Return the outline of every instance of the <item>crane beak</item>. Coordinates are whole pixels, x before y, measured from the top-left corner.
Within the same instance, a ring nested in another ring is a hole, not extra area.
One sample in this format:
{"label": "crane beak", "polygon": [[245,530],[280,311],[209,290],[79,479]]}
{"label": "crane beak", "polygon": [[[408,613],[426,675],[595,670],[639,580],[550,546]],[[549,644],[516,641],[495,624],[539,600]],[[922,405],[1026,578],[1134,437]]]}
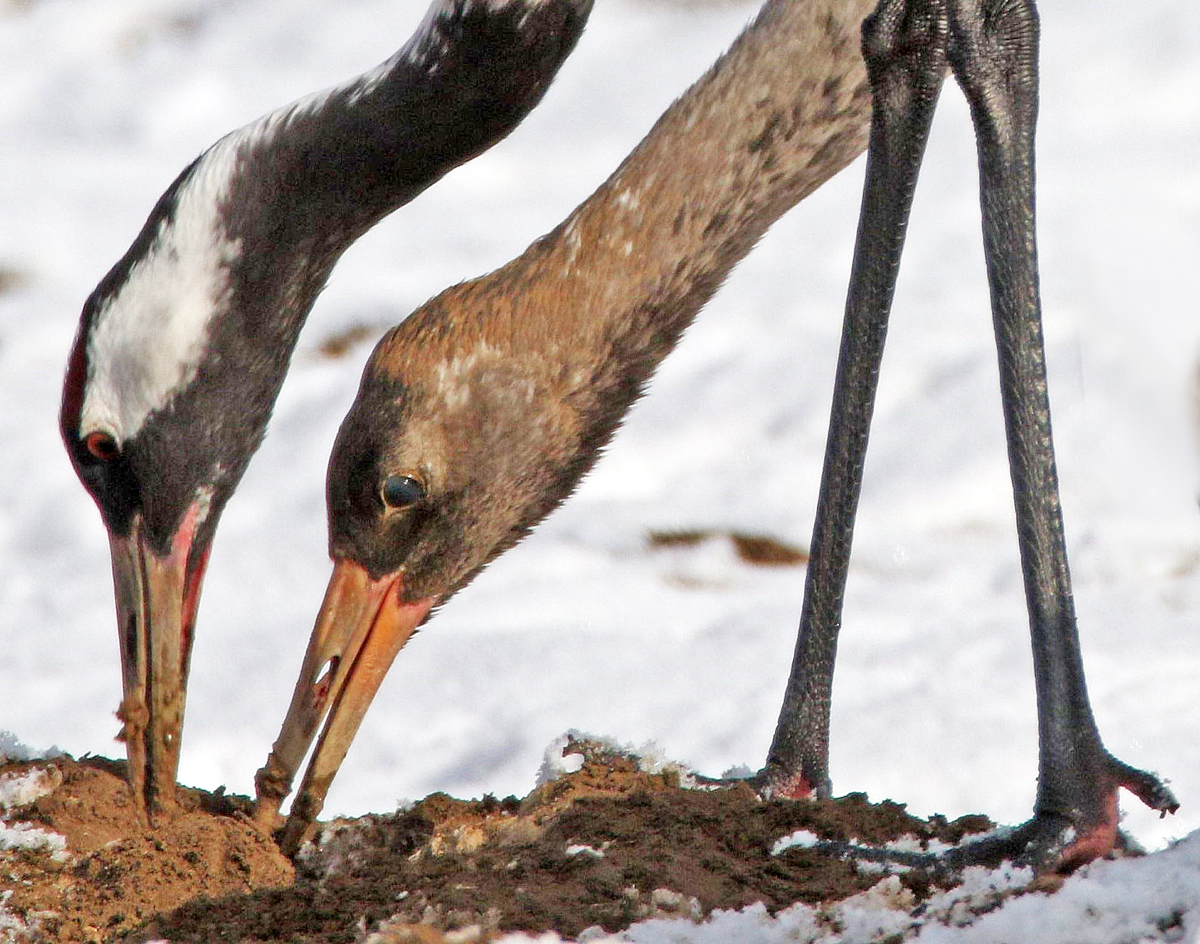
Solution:
{"label": "crane beak", "polygon": [[393,573],[374,581],[362,566],[342,558],[336,563],[307,650],[286,719],[265,766],[257,773],[255,821],[268,830],[274,827],[282,799],[290,792],[292,781],[327,710],[328,717],[278,842],[285,853],[292,856],[307,837],[324,803],[325,796],[374,695],[398,653],[435,604],[435,597],[409,603],[401,602],[402,575]]}
{"label": "crane beak", "polygon": [[136,516],[128,535],[110,534],[110,541],[120,645],[124,697],[117,714],[124,725],[119,738],[126,742],[129,780],[138,807],[154,813],[175,807],[175,794],[193,629],[209,547],[197,548],[193,545],[198,508],[193,507],[182,523],[165,558],[152,548],[143,530],[140,516]]}

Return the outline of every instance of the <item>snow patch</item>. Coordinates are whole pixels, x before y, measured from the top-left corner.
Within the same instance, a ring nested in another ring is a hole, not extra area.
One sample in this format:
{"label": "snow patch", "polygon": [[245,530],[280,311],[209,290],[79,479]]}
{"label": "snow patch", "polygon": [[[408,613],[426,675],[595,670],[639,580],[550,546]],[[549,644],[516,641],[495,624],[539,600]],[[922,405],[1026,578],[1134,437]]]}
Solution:
{"label": "snow patch", "polygon": [[[29,805],[41,797],[49,795],[62,784],[62,774],[55,766],[32,769],[22,773],[11,773],[0,775],[0,816]],[[65,837],[29,822],[11,822],[0,818],[0,851],[13,850],[47,851],[55,861],[66,861],[68,857]],[[0,920],[3,920],[3,907],[0,901]]]}
{"label": "snow patch", "polygon": [[0,826],[0,850],[28,850],[35,851],[44,850],[51,853],[51,857],[57,861],[65,861],[68,857],[66,850],[66,839],[62,835],[45,830],[31,823],[18,822]]}
{"label": "snow patch", "polygon": [[[715,911],[703,921],[656,918],[636,923],[617,935],[590,928],[577,938],[583,944],[876,944],[880,941],[915,941],[924,944],[1006,944],[1017,941],[1035,941],[1039,944],[1110,944],[1115,941],[1163,942],[1195,941],[1200,928],[1200,838],[1199,833],[1155,856],[1094,863],[1070,878],[1057,893],[1027,892],[1033,871],[1008,865],[996,869],[972,868],[965,870],[961,885],[919,903],[895,875],[887,877],[868,890],[843,901],[820,907],[798,904],[771,915],[760,902],[740,910]],[[516,933],[502,936],[496,944],[561,944],[565,939],[551,933],[534,936]]]}
{"label": "snow patch", "polygon": [[605,851],[585,844],[568,844],[565,849],[565,854],[569,857],[579,855],[583,855],[595,858],[605,858]]}
{"label": "snow patch", "polygon": [[544,752],[542,762],[536,777],[536,785],[540,786],[558,779],[564,775],[577,772],[582,768],[584,761],[584,754],[576,752],[566,753],[567,745],[574,740],[571,734],[563,734],[551,741]]}
{"label": "snow patch", "polygon": [[26,935],[30,930],[29,926],[15,914],[8,910],[7,904],[13,893],[12,889],[0,890],[0,932],[4,935],[2,940],[19,940],[18,935]]}
{"label": "snow patch", "polygon": [[32,769],[24,773],[0,775],[0,813],[28,805],[43,796],[50,795],[62,782],[61,773],[54,767]]}
{"label": "snow patch", "polygon": [[[557,779],[565,774],[578,772],[586,761],[584,751],[597,749],[602,752],[625,756],[636,762],[642,772],[655,775],[670,771],[677,775],[681,788],[702,788],[690,767],[669,758],[661,747],[652,740],[646,741],[639,747],[610,738],[591,734],[572,729],[551,741],[545,750],[536,780],[537,786]],[[581,750],[567,750],[573,745],[578,745]]]}
{"label": "snow patch", "polygon": [[771,853],[774,857],[779,855],[787,849],[796,847],[803,848],[812,848],[820,842],[820,838],[810,831],[803,829],[799,829],[785,837],[781,838],[773,845]]}

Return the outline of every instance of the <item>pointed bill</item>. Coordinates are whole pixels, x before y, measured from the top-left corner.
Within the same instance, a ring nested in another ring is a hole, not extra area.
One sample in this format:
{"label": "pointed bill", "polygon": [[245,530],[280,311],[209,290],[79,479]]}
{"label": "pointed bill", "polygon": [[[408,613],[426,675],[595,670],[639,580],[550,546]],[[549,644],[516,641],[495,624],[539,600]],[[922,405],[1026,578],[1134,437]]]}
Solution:
{"label": "pointed bill", "polygon": [[398,653],[437,601],[433,597],[409,603],[401,602],[402,577],[394,573],[374,581],[362,566],[345,559],[336,562],[308,647],[287,715],[265,766],[257,772],[255,821],[267,829],[273,828],[281,804],[325,714],[329,715],[279,841],[286,854],[294,854],[320,811],[327,792],[374,695]]}
{"label": "pointed bill", "polygon": [[191,527],[183,528],[165,558],[158,555],[145,538],[139,517],[135,519],[128,535],[110,535],[124,695],[118,714],[124,725],[120,738],[126,742],[129,780],[137,805],[153,814],[175,807],[175,792],[194,622],[208,549],[193,554]]}

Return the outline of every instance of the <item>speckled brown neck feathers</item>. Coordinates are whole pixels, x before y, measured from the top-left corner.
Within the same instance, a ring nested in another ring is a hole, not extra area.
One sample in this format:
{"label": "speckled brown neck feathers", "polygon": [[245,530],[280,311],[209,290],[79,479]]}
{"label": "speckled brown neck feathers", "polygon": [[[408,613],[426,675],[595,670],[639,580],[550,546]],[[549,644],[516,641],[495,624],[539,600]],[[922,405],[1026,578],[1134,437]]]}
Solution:
{"label": "speckled brown neck feathers", "polygon": [[[456,286],[433,299],[383,339],[367,367],[362,391],[336,448],[330,478],[332,548],[336,556],[371,557],[373,573],[405,566],[412,594],[453,591],[566,497],[595,459],[652,373],[729,272],[776,219],[864,150],[870,113],[869,91],[859,48],[860,23],[873,6],[871,0],[850,2],[770,2],[724,57],[669,110],[612,176],[561,224],[511,263],[483,278]],[[418,538],[384,547],[339,510],[338,478],[348,461],[336,453],[362,452],[369,438],[400,463],[433,464],[430,506],[471,533],[443,534],[438,549]],[[391,389],[401,412],[381,410],[372,388]],[[461,489],[462,462],[470,463],[477,488]],[[483,467],[502,477],[487,484],[476,479]],[[455,502],[438,501],[438,485],[455,493]]]}

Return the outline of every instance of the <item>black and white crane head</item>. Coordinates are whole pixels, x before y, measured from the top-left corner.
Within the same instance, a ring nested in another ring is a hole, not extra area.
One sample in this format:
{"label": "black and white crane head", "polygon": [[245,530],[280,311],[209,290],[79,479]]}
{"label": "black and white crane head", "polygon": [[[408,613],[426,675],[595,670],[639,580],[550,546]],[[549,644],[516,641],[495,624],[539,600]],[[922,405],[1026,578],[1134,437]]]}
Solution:
{"label": "black and white crane head", "polygon": [[411,40],[381,65],[345,83],[269,113],[220,139],[184,169],[157,202],[137,238],[90,295],[84,306],[66,375],[60,418],[62,437],[79,477],[97,503],[110,537],[124,690],[120,712],[135,798],[153,810],[172,806],[194,623],[203,576],[219,517],[264,433],[302,324],[342,252],[370,227],[460,164],[502,139],[538,102],[582,33],[593,0],[435,0]]}

